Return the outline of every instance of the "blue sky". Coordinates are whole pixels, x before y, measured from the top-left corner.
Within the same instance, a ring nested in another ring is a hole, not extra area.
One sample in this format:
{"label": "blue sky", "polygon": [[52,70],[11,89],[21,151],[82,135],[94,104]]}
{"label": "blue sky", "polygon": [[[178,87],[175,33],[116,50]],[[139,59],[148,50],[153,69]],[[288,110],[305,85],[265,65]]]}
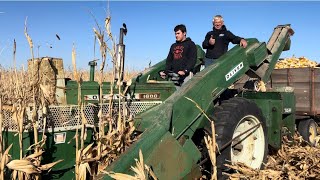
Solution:
{"label": "blue sky", "polygon": [[[143,1],[138,2],[130,1],[111,1],[109,3],[112,19],[112,31],[114,36],[118,37],[122,23],[127,23],[128,33],[124,40],[126,45],[126,59],[125,66],[130,69],[141,70],[149,65],[150,60],[153,65],[166,57],[170,46],[175,40],[173,29],[175,25],[183,23],[187,26],[187,35],[197,44],[201,44],[206,34],[212,27],[212,17],[217,14],[223,15],[227,28],[236,35],[247,38],[256,38],[261,41],[268,41],[275,26],[290,23],[295,32],[292,38],[291,50],[283,53],[281,57],[302,56],[320,62],[320,54],[319,33],[320,25],[317,19],[320,15],[320,2],[298,2],[294,1],[278,2],[274,1],[264,2],[241,1],[237,2],[206,1],[200,2],[184,1],[166,2]],[[38,56],[38,47],[40,56],[60,57],[64,59],[65,68],[71,65],[71,58],[72,44],[75,43],[77,55],[77,64],[79,68],[87,68],[87,63],[95,57],[101,58],[97,49],[94,55],[94,38],[93,29],[96,25],[89,11],[93,12],[102,27],[106,16],[107,1],[72,1],[68,2],[60,1],[54,2],[38,1],[6,2],[0,1],[0,20],[1,24],[0,33],[0,65],[7,67],[12,66],[13,55],[13,38],[17,43],[17,64],[26,65],[27,59],[32,58],[27,41],[24,35],[24,21],[28,15],[28,31],[35,45],[34,54]],[[60,36],[61,40],[56,39],[56,33]],[[110,57],[108,63],[110,68]]]}

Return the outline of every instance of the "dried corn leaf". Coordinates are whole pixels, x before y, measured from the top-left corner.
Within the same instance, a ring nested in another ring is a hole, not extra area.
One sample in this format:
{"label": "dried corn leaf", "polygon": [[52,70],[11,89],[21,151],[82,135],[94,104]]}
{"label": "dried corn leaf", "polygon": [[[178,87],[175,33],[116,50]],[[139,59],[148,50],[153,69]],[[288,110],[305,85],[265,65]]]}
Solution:
{"label": "dried corn leaf", "polygon": [[43,165],[42,165],[38,168],[43,171],[49,170],[50,169],[57,164],[63,161],[64,160],[58,160],[58,161],[51,163]]}
{"label": "dried corn leaf", "polygon": [[225,165],[237,171],[233,174],[226,174],[232,179],[238,178],[253,179],[259,179],[263,178],[268,179],[280,179],[278,180],[289,179],[295,180],[302,179],[311,179],[315,178],[320,177],[320,147],[311,147],[306,143],[302,141],[300,136],[296,134],[294,137],[294,145],[290,145],[289,141],[285,139],[281,148],[275,155],[269,157],[264,169],[262,170],[258,170],[252,169],[241,163],[238,163],[234,165]]}

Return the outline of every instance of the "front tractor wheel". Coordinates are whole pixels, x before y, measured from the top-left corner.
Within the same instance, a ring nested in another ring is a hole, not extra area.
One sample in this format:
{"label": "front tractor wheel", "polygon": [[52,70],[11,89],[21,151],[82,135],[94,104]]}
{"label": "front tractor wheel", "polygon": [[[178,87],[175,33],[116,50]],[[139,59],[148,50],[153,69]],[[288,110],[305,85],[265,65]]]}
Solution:
{"label": "front tractor wheel", "polygon": [[222,176],[222,172],[231,172],[224,164],[241,162],[254,169],[260,169],[266,160],[268,150],[265,120],[259,107],[252,101],[242,98],[237,97],[223,102],[222,105],[216,108],[212,117],[215,121],[216,134],[218,135],[216,139],[220,152],[217,156],[217,161],[218,178],[223,179],[227,177]]}

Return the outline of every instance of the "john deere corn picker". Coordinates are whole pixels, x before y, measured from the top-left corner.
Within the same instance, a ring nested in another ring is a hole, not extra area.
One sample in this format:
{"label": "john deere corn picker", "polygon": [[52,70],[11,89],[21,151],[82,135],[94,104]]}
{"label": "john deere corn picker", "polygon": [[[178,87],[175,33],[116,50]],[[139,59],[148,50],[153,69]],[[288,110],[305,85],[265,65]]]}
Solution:
{"label": "john deere corn picker", "polygon": [[[198,46],[198,57],[194,72],[194,76],[177,90],[172,78],[162,79],[158,73],[165,68],[165,60],[147,69],[132,79],[130,83],[123,83],[127,88],[126,94],[117,96],[110,96],[110,82],[103,82],[102,96],[99,90],[100,86],[98,82],[94,81],[95,61],[90,61],[91,71],[90,81],[82,82],[81,91],[78,90],[77,82],[64,78],[62,59],[52,58],[45,58],[41,60],[50,62],[52,69],[55,73],[55,99],[58,105],[49,107],[48,122],[46,131],[47,137],[45,149],[44,162],[51,162],[61,159],[65,159],[51,170],[49,178],[54,179],[74,179],[75,149],[74,141],[69,141],[74,137],[77,121],[78,101],[77,96],[80,91],[82,100],[85,104],[84,113],[89,125],[94,128],[98,123],[99,102],[101,96],[105,99],[122,98],[134,116],[134,125],[136,133],[141,136],[105,170],[110,171],[132,174],[130,167],[135,164],[135,158],[138,158],[140,149],[143,154],[145,164],[151,167],[158,179],[190,179],[199,178],[205,170],[211,171],[210,160],[203,139],[206,133],[211,133],[210,121],[214,120],[218,149],[217,158],[218,178],[224,178],[221,173],[229,170],[223,164],[241,162],[253,168],[261,168],[268,152],[268,148],[280,149],[283,136],[292,136],[295,130],[295,98],[291,88],[283,87],[262,92],[257,88],[259,83],[263,82],[267,83],[281,52],[290,49],[290,37],[294,32],[289,25],[280,25],[275,28],[268,42],[261,42],[254,38],[247,39],[248,43],[247,49],[237,45],[221,57],[212,65],[200,71],[200,67],[204,56],[203,50]],[[18,140],[14,135],[17,127],[13,121],[10,112],[4,111],[5,145]],[[123,40],[127,30],[124,26],[120,31],[120,42],[117,47],[118,52],[117,71],[124,68],[124,47]],[[24,143],[26,147],[34,143],[30,131],[24,133]],[[88,128],[87,132],[88,136],[86,143],[92,143],[93,128]],[[15,144],[11,151],[13,157],[18,157],[19,147]],[[107,113],[109,107],[107,103],[100,106],[103,114]],[[240,82],[245,82],[241,88],[237,89],[232,88]],[[100,175],[99,178],[112,179],[107,175]],[[115,80],[123,79],[121,73]],[[195,104],[201,107],[202,111],[197,108]],[[210,120],[205,115],[209,116]]]}

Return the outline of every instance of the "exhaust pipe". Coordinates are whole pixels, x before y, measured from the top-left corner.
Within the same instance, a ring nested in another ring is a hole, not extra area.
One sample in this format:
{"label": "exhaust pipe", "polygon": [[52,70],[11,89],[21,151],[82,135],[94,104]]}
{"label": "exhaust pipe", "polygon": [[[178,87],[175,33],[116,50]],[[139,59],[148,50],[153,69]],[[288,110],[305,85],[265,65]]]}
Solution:
{"label": "exhaust pipe", "polygon": [[124,37],[127,33],[127,28],[125,23],[123,23],[123,27],[121,28],[120,29],[120,33],[119,44],[117,44],[116,57],[116,61],[114,65],[114,66],[115,81],[119,81],[118,80],[122,81],[124,76],[124,68],[125,50],[125,46],[123,42]]}
{"label": "exhaust pipe", "polygon": [[95,73],[95,66],[97,66],[97,62],[95,62],[99,59],[94,59],[96,60],[89,61],[88,65],[90,66],[90,77],[89,81],[94,81]]}

